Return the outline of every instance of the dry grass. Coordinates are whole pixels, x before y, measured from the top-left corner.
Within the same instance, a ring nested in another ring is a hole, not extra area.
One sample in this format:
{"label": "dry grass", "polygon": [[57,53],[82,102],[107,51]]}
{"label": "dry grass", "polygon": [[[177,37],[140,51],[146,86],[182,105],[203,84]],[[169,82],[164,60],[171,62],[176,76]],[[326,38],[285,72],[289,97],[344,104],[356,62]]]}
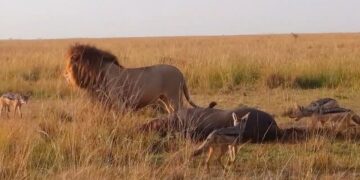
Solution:
{"label": "dry grass", "polygon": [[[195,177],[200,179],[219,178],[238,179],[239,177],[260,179],[267,178],[358,178],[360,165],[360,149],[356,140],[341,141],[322,137],[313,138],[301,144],[255,144],[247,145],[237,153],[238,159],[233,169],[225,173],[219,166],[213,166],[211,172],[207,173],[201,165],[201,159],[190,160],[189,155],[196,145],[184,139],[171,137],[161,138],[154,134],[139,134],[135,128],[155,115],[148,109],[138,112],[125,114],[105,113],[96,105],[90,103],[79,91],[70,89],[61,77],[66,49],[73,42],[86,42],[111,51],[119,57],[121,63],[127,67],[136,67],[162,63],[172,64],[180,68],[186,77],[193,99],[204,106],[211,100],[217,101],[220,107],[229,108],[244,104],[261,108],[271,113],[278,115],[287,107],[296,102],[303,104],[320,97],[335,97],[345,106],[359,112],[360,66],[360,34],[299,35],[295,38],[290,35],[266,36],[194,37],[159,38],[89,39],[64,40],[0,41],[0,92],[13,91],[32,93],[33,97],[28,105],[24,107],[24,119],[0,118],[0,179],[24,178],[39,179],[57,178],[86,179],[120,179],[189,179]],[[292,123],[287,118],[277,117],[277,121],[284,126]]]}

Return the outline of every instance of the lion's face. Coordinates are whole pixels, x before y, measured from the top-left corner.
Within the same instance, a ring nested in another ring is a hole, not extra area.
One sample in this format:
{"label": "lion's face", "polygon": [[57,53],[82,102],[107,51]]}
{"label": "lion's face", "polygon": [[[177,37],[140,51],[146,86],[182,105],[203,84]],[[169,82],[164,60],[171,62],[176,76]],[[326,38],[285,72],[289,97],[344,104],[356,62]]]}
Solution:
{"label": "lion's face", "polygon": [[121,67],[117,60],[116,56],[115,56],[110,53],[96,48],[91,46],[85,45],[81,45],[77,44],[69,48],[65,58],[66,62],[66,66],[63,75],[67,82],[73,86],[92,91],[95,87],[102,86],[100,85],[104,80],[104,69],[108,64],[112,64],[116,66]]}
{"label": "lion's face", "polygon": [[68,64],[63,74],[64,77],[68,84],[71,85],[75,86],[76,85],[75,80],[73,76],[73,74],[72,69],[70,64]]}

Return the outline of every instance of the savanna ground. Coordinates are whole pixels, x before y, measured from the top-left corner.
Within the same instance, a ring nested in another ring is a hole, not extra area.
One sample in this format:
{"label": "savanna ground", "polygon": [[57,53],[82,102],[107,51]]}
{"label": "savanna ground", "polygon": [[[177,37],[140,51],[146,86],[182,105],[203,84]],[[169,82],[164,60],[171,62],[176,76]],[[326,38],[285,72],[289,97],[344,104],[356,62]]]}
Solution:
{"label": "savanna ground", "polygon": [[360,149],[358,140],[339,140],[318,136],[297,144],[248,144],[238,151],[236,165],[226,173],[217,165],[212,166],[208,174],[201,164],[202,158],[189,159],[190,153],[198,145],[179,137],[169,137],[161,138],[154,134],[142,134],[136,131],[137,126],[158,115],[151,108],[129,114],[106,113],[97,105],[89,102],[82,92],[68,87],[62,76],[66,49],[75,42],[88,43],[110,51],[119,57],[119,62],[127,67],[137,67],[162,63],[175,65],[185,74],[193,100],[204,107],[211,101],[217,101],[220,108],[232,108],[242,104],[257,107],[275,115],[280,126],[288,126],[295,123],[288,119],[280,116],[282,111],[295,103],[304,104],[321,97],[332,97],[338,99],[342,105],[360,113],[360,34],[340,34],[306,35],[301,34],[297,37],[290,35],[155,38],[87,39],[55,40],[0,40],[0,92],[13,91],[32,94],[31,102],[23,107],[24,115],[22,119],[2,116],[0,122],[0,179],[24,178],[37,179],[161,179],[191,179],[195,177],[199,179],[218,178],[236,179],[241,178],[275,178],[279,179],[298,178],[351,178],[358,179],[360,175]]}

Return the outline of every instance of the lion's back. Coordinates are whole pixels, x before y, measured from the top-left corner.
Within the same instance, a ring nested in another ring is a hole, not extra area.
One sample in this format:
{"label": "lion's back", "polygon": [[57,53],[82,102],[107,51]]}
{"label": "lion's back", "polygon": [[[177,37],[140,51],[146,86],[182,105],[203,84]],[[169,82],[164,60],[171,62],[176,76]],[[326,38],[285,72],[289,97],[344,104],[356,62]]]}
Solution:
{"label": "lion's back", "polygon": [[143,69],[145,71],[146,77],[144,77],[148,80],[150,80],[149,77],[152,79],[161,81],[162,84],[167,86],[175,83],[177,84],[182,83],[184,83],[185,79],[181,71],[176,67],[171,65],[163,64],[160,64],[156,65],[144,67],[140,68]]}

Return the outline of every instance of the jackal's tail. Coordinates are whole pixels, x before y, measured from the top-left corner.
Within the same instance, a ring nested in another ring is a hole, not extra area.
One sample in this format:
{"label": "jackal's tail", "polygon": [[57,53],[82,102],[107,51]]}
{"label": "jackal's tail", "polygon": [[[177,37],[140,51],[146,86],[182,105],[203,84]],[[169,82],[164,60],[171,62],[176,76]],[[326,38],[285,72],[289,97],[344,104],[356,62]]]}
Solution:
{"label": "jackal's tail", "polygon": [[204,152],[207,151],[213,142],[213,136],[214,132],[212,132],[200,146],[192,153],[191,157],[194,157],[200,155]]}
{"label": "jackal's tail", "polygon": [[205,141],[202,145],[193,152],[191,156],[194,157],[199,156],[200,155],[208,149],[207,142]]}

